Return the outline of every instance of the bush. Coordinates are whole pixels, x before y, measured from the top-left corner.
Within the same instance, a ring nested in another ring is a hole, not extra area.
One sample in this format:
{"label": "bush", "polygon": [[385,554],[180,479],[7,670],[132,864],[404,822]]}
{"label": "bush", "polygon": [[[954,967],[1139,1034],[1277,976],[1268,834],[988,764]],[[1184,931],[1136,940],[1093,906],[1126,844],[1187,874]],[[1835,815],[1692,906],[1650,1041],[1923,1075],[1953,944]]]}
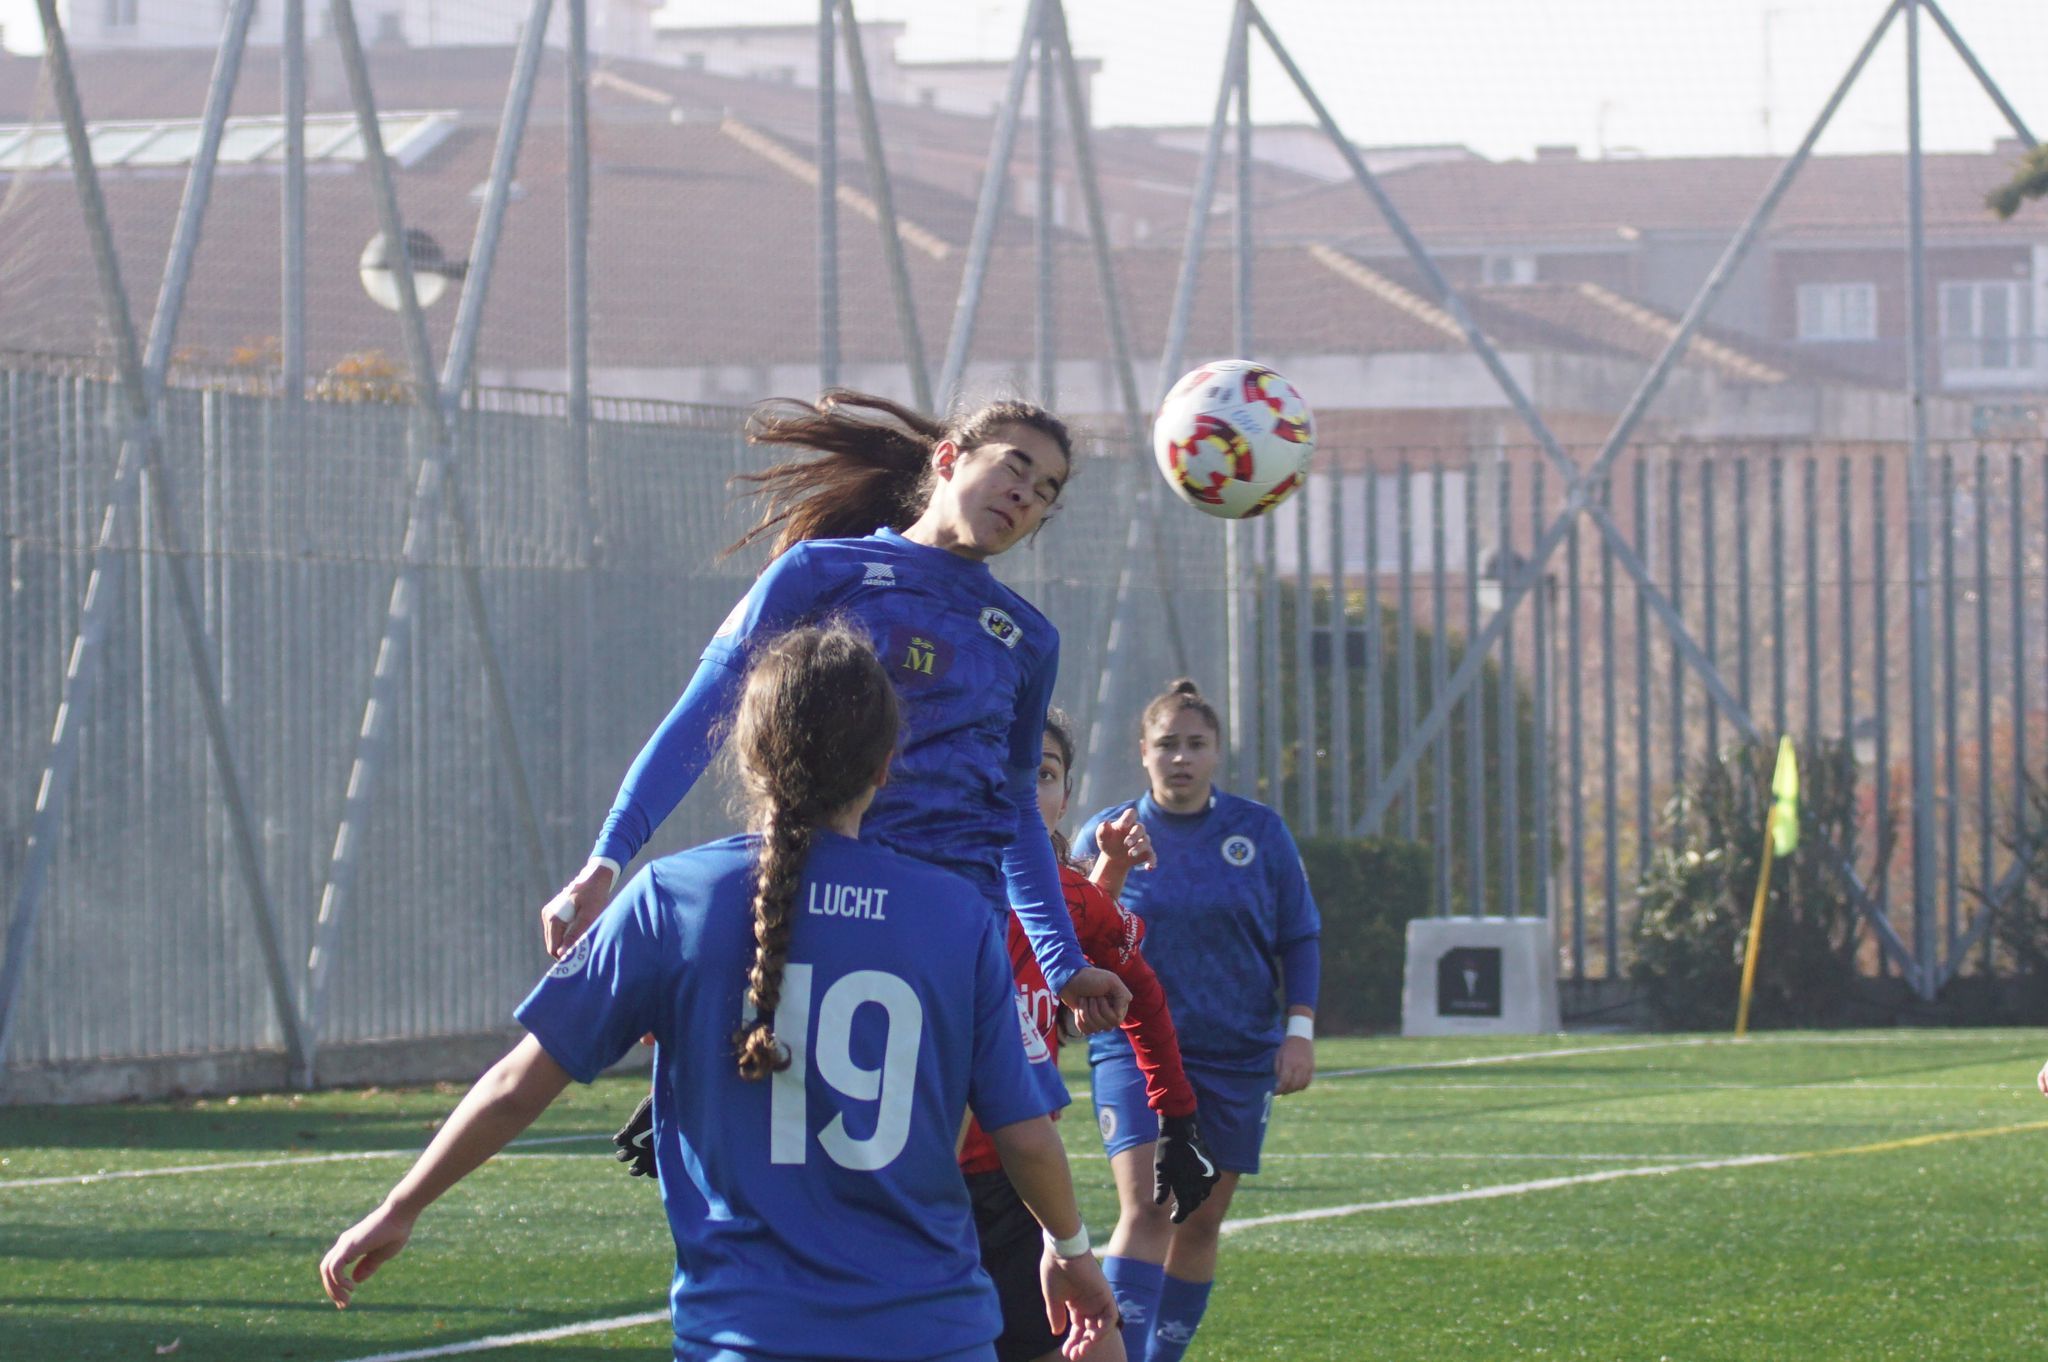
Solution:
{"label": "bush", "polygon": [[[1746,744],[1703,762],[1665,807],[1666,836],[1643,876],[1630,972],[1654,1018],[1669,1029],[1716,1030],[1733,1026],[1761,858],[1775,747]],[[1839,1024],[1855,998],[1858,913],[1822,842],[1830,843],[1856,864],[1861,823],[1857,764],[1848,743],[1823,741],[1798,748],[1801,786],[1800,851],[1773,866],[1751,1013],[1755,1026]],[[1874,882],[1884,874],[1882,859],[1868,879]]]}
{"label": "bush", "polygon": [[1322,917],[1321,955],[1322,977],[1318,1013],[1318,1032],[1353,1033],[1396,1027],[1400,1023],[1406,923],[1431,911],[1431,864],[1428,846],[1396,839],[1313,838],[1300,842],[1303,862]]}
{"label": "bush", "polygon": [[2002,1024],[2039,1024],[2048,1019],[2048,783],[2026,773],[2014,809],[2002,819],[1997,835],[2021,869],[2019,881],[2002,900],[1994,900],[1985,885],[1974,889],[1975,897],[1990,908],[2000,976],[2006,976],[1993,985],[1994,1002],[1987,1019]]}

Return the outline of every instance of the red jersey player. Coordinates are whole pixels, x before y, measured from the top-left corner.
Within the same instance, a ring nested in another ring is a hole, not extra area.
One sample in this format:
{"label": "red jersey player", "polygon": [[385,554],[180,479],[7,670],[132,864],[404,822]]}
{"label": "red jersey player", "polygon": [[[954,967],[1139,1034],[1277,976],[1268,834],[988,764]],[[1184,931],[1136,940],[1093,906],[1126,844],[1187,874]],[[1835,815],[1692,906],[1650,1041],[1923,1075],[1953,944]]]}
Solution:
{"label": "red jersey player", "polygon": [[[1094,882],[1068,862],[1068,846],[1057,828],[1068,802],[1073,745],[1069,721],[1057,708],[1047,714],[1038,784],[1040,809],[1058,854],[1062,890],[1087,962],[1116,974],[1132,994],[1124,1026],[1145,1079],[1148,1105],[1160,1116],[1161,1134],[1155,1173],[1155,1199],[1162,1205],[1172,1196],[1176,1224],[1196,1209],[1218,1178],[1195,1125],[1196,1099],[1182,1068],[1176,1036],[1163,989],[1139,950],[1144,924],[1114,902],[1128,869],[1152,863],[1149,840],[1134,816],[1102,829]],[[997,1362],[1025,1362],[1054,1356],[1060,1339],[1047,1328],[1038,1277],[1039,1228],[1002,1171],[993,1144],[977,1124],[969,1122],[959,1159],[972,1197],[983,1265],[996,1284],[1003,1310],[1004,1332],[997,1342]],[[1009,946],[1028,1049],[1059,1047],[1058,1002],[1039,967],[1019,921],[1011,915]]]}

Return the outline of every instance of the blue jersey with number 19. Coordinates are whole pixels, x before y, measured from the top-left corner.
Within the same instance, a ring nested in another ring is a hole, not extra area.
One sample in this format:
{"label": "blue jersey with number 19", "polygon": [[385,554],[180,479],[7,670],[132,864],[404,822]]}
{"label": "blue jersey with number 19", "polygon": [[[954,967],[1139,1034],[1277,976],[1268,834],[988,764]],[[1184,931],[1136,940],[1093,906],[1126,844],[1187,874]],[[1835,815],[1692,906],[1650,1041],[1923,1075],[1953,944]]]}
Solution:
{"label": "blue jersey with number 19", "polygon": [[819,829],[798,888],[775,1030],[792,1062],[765,1082],[742,1080],[729,1038],[739,1026],[753,953],[754,835],[724,839],[653,863],[637,877],[519,1007],[517,1017],[569,1074],[587,1083],[650,1030],[656,1037],[655,1142],[662,1194],[678,1253],[670,1304],[678,1344],[795,1358],[936,1358],[988,1343],[1001,1329],[997,1299],[979,1263],[971,1207],[953,1153],[964,1109],[992,1129],[1046,1113],[1051,1105],[1031,1078],[1000,925],[973,886],[949,872]]}

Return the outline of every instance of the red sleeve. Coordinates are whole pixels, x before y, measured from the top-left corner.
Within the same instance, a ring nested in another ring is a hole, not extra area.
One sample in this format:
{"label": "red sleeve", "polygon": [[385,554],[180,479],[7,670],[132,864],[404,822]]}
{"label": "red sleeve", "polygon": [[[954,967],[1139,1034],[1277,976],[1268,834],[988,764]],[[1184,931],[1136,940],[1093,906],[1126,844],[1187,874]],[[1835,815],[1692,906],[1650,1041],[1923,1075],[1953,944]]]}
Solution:
{"label": "red sleeve", "polygon": [[1116,973],[1133,995],[1123,1028],[1132,1043],[1138,1065],[1145,1076],[1148,1105],[1164,1116],[1192,1115],[1197,1103],[1183,1068],[1174,1026],[1162,987],[1140,951],[1144,925],[1078,872],[1062,867],[1063,887],[1080,944],[1091,963]]}

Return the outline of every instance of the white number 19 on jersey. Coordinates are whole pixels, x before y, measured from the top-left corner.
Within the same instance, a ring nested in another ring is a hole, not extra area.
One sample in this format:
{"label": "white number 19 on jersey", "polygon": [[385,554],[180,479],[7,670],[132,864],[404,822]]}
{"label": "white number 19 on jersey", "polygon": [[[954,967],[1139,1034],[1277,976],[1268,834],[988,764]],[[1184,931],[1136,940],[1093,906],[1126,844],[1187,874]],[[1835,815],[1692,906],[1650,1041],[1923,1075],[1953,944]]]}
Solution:
{"label": "white number 19 on jersey", "polygon": [[[819,1143],[834,1162],[854,1172],[886,1168],[902,1151],[908,1140],[923,1017],[921,1001],[906,981],[885,971],[865,970],[848,973],[833,984],[818,1002],[815,1029],[812,1023],[813,965],[792,963],[786,966],[780,1003],[775,1012],[776,1036],[790,1050],[790,1067],[771,1076],[771,1164],[803,1164],[807,1153],[807,1079],[814,1057],[819,1077],[833,1090],[855,1101],[879,1103],[873,1134],[855,1139],[846,1132],[844,1113],[835,1116],[819,1135]],[[860,1068],[851,1055],[852,1022],[862,1005],[878,1005],[886,1012],[885,1054],[880,1069]]]}

